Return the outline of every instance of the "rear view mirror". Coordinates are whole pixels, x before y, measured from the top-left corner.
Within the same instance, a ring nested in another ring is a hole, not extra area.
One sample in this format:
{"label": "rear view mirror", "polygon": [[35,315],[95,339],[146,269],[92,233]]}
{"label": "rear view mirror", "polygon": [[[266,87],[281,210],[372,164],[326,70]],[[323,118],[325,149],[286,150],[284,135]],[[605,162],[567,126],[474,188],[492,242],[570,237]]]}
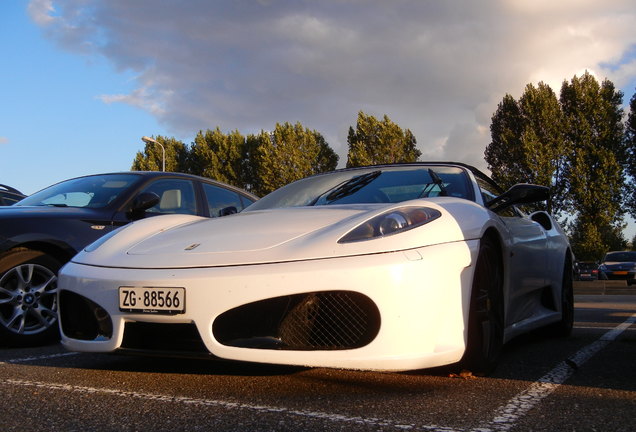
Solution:
{"label": "rear view mirror", "polygon": [[131,218],[135,220],[140,219],[144,217],[145,210],[155,206],[160,202],[160,197],[156,194],[152,192],[143,192],[136,197],[133,201],[130,211]]}
{"label": "rear view mirror", "polygon": [[228,207],[223,208],[219,211],[219,215],[220,217],[229,215],[234,214],[239,212],[235,206],[230,206]]}
{"label": "rear view mirror", "polygon": [[494,212],[500,211],[508,207],[519,204],[529,204],[548,200],[550,195],[548,187],[529,184],[516,184],[501,195],[486,203],[486,206]]}

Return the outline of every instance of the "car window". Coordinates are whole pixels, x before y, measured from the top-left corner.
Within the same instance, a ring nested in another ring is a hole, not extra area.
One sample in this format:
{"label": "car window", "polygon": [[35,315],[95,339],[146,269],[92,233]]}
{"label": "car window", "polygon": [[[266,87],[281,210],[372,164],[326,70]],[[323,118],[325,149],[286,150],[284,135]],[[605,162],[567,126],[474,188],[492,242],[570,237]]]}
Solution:
{"label": "car window", "polygon": [[220,216],[220,211],[225,208],[233,206],[239,211],[243,210],[243,208],[251,203],[251,201],[247,202],[247,203],[243,201],[241,195],[233,191],[220,187],[206,183],[202,183],[209,211],[210,217],[216,217]]}
{"label": "car window", "polygon": [[622,251],[624,252],[612,252],[607,254],[604,259],[604,262],[636,262],[636,252]]}
{"label": "car window", "polygon": [[20,201],[17,205],[22,206],[43,206],[66,207],[78,207],[101,208],[106,206],[117,198],[135,182],[139,180],[139,176],[131,174],[110,174],[108,175],[102,175],[82,177],[65,181],[51,186],[40,191]]}
{"label": "car window", "polygon": [[194,185],[192,181],[183,179],[160,179],[153,182],[144,188],[141,192],[151,192],[156,194],[160,199],[159,203],[145,212],[148,214],[197,214],[196,197],[194,189]]}
{"label": "car window", "polygon": [[7,205],[5,206],[11,205],[23,198],[10,193],[6,193],[0,192],[0,204],[3,205]]}
{"label": "car window", "polygon": [[[476,180],[478,184],[484,203],[485,204],[502,194],[502,191],[497,188],[492,184],[485,179],[479,176],[476,176]],[[518,210],[515,206],[511,206],[503,209],[497,212],[500,216],[505,217],[517,217],[521,215]]]}
{"label": "car window", "polygon": [[[396,168],[376,167],[354,170],[345,170],[314,176],[294,182],[275,191],[250,206],[248,211],[270,208],[276,208],[302,206],[371,203],[395,203],[420,198],[448,196],[475,200],[466,172],[462,168],[449,166],[424,165],[426,166],[404,166]],[[439,184],[431,177],[436,175],[439,179]]]}

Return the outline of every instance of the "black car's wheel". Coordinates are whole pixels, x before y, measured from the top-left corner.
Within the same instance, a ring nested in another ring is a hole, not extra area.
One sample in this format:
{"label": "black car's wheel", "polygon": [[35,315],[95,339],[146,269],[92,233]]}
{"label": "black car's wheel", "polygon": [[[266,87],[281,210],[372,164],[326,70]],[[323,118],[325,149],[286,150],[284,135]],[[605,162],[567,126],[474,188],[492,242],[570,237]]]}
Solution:
{"label": "black car's wheel", "polygon": [[549,327],[550,333],[557,336],[566,337],[570,335],[572,331],[574,320],[574,307],[573,284],[573,273],[571,261],[570,257],[566,257],[562,278],[561,303],[562,316],[560,321],[554,324]]}
{"label": "black car's wheel", "polygon": [[11,345],[26,346],[49,342],[58,336],[57,315],[57,273],[61,265],[56,259],[41,252],[27,249],[16,249],[0,256],[0,339]]}
{"label": "black car's wheel", "polygon": [[486,237],[482,239],[474,274],[470,306],[467,347],[461,363],[462,367],[474,373],[486,374],[491,372],[495,367],[502,348],[503,342],[504,313],[502,287],[503,277],[502,268],[498,248],[492,240]]}

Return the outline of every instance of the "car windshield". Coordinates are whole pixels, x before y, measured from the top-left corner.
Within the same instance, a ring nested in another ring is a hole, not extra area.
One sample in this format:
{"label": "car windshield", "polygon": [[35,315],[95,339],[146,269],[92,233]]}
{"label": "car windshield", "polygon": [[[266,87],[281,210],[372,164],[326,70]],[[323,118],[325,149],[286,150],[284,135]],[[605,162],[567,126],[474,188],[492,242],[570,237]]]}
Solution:
{"label": "car windshield", "polygon": [[112,202],[124,191],[140,178],[137,174],[109,174],[102,175],[82,177],[64,181],[48,187],[16,203],[15,206],[40,206],[102,208]]}
{"label": "car windshield", "polygon": [[455,166],[433,165],[406,165],[397,167],[369,167],[362,169],[342,170],[313,176],[294,182],[279,189],[262,198],[247,208],[247,211],[286,207],[331,205],[340,204],[381,203],[395,203],[418,198],[442,196],[451,196],[474,200],[474,196],[465,169]]}
{"label": "car windshield", "polygon": [[623,251],[621,252],[611,252],[606,255],[604,261],[607,262],[636,262],[636,252]]}

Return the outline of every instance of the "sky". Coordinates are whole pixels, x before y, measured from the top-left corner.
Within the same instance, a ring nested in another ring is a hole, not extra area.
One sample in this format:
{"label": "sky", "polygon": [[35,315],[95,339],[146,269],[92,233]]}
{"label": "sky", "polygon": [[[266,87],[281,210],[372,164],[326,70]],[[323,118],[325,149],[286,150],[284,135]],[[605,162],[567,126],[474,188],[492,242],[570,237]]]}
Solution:
{"label": "sky", "polygon": [[[355,125],[359,110],[379,118],[387,114],[398,126],[412,131],[425,160],[456,160],[486,170],[483,153],[490,140],[491,117],[505,94],[519,98],[527,84],[548,83],[558,95],[562,82],[588,71],[600,81],[609,78],[624,94],[625,107],[636,91],[636,2],[628,0],[309,0],[0,0],[0,181],[30,194],[57,181],[81,175],[130,169],[136,153],[143,150],[142,135],[174,137],[189,145],[199,130],[219,128],[225,133],[236,130],[245,135],[273,129],[277,122],[299,123],[322,134],[340,157],[340,166],[346,163],[348,127]],[[630,221],[628,240],[636,234],[636,224]]]}

